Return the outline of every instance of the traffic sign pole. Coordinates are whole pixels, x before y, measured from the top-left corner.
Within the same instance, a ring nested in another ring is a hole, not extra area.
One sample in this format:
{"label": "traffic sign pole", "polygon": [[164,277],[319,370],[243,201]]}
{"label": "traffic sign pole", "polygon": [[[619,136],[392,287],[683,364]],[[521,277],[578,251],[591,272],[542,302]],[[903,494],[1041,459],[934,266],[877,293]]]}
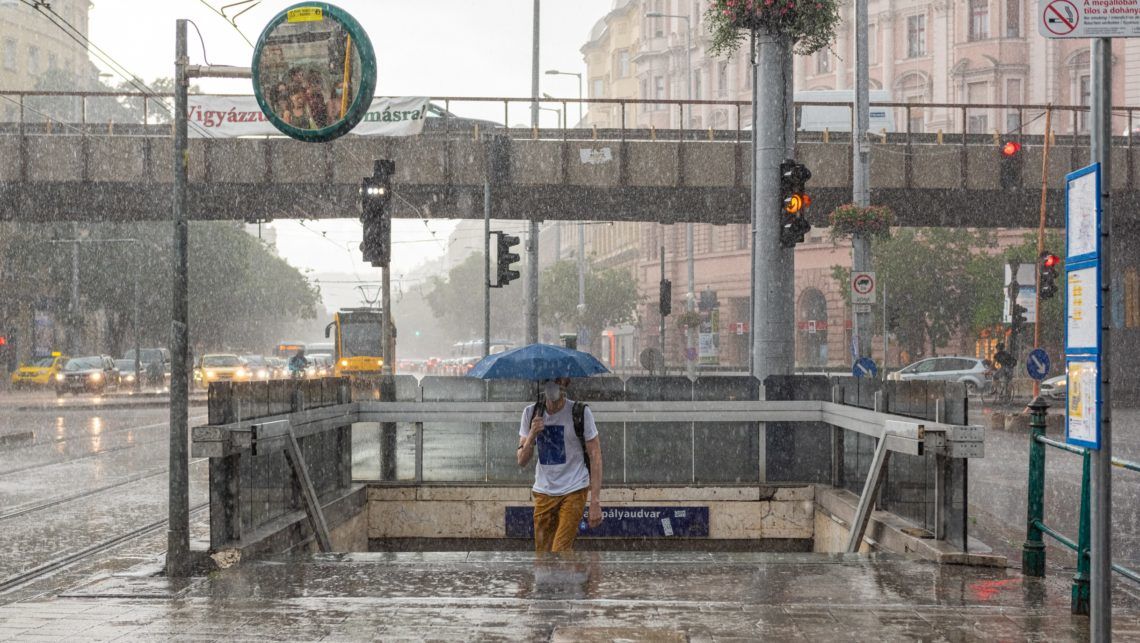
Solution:
{"label": "traffic sign pole", "polygon": [[[1102,312],[1099,316],[1099,376],[1101,393],[1099,401],[1100,447],[1093,455],[1093,499],[1091,517],[1091,593],[1090,633],[1093,643],[1111,641],[1111,474],[1112,467],[1111,412],[1111,353],[1109,316]],[[1111,38],[1098,38],[1092,41],[1091,64],[1091,102],[1090,155],[1092,162],[1100,164],[1101,224],[1098,233],[1100,237],[1100,278],[1099,307],[1109,300],[1111,281],[1110,239],[1111,225],[1111,156],[1109,148],[1111,140],[1111,76],[1112,42]]]}

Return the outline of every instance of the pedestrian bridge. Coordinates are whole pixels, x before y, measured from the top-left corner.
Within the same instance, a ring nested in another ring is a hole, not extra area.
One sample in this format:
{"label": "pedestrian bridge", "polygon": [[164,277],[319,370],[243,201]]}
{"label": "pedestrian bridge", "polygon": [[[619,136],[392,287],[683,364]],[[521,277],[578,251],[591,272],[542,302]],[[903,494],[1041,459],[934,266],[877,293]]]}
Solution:
{"label": "pedestrian bridge", "polygon": [[[964,388],[960,384],[874,381],[795,376],[767,378],[764,388],[751,376],[704,376],[694,381],[683,377],[597,377],[574,381],[568,396],[589,402],[599,423],[604,463],[603,501],[616,531],[583,532],[583,548],[649,548],[703,550],[842,551],[873,549],[913,553],[946,563],[987,560],[978,543],[970,539],[966,500],[968,459],[984,456],[984,429],[967,424]],[[338,551],[529,549],[529,489],[534,470],[517,466],[514,455],[521,409],[535,396],[533,382],[399,376],[393,401],[354,401],[346,379],[211,384],[209,424],[193,428],[193,455],[210,458],[211,554],[237,550],[241,558],[303,546]],[[871,512],[874,497],[883,511]]]}
{"label": "pedestrian bridge", "polygon": [[[396,161],[394,217],[482,218],[484,185],[491,183],[493,218],[514,219],[748,223],[751,147],[748,130],[620,129],[556,129],[451,127],[445,123],[410,138],[346,137],[327,144],[302,143],[285,138],[190,139],[188,213],[195,220],[357,217],[359,179],[372,173],[372,160],[387,157]],[[173,141],[169,125],[55,124],[50,121],[0,124],[0,218],[24,221],[88,220],[92,221],[165,220],[171,215]],[[872,201],[892,206],[905,226],[1036,227],[1044,137],[1022,135],[1024,167],[1018,189],[1001,189],[997,135],[883,133],[872,136],[871,169]],[[851,197],[851,137],[845,133],[799,132],[795,156],[812,170],[813,215],[820,217]],[[1140,203],[1140,148],[1128,136],[1113,140],[1113,186],[1118,220],[1137,216]],[[1088,163],[1087,136],[1056,136],[1048,161],[1048,224],[1062,227],[1061,189],[1065,173]]]}

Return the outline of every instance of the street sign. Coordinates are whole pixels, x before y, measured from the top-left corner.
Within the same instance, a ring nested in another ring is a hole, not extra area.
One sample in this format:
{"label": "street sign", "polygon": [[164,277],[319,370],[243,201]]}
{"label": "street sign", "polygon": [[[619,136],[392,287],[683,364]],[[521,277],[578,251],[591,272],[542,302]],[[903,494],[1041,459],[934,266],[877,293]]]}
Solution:
{"label": "street sign", "polygon": [[862,357],[853,364],[852,372],[854,377],[859,378],[869,376],[873,378],[877,376],[877,366],[871,358],[867,357]]}
{"label": "street sign", "polygon": [[267,25],[257,41],[251,66],[254,94],[265,117],[281,132],[293,138],[308,142],[327,142],[353,130],[368,110],[376,87],[376,58],[367,34],[353,17],[338,7],[322,2],[302,2],[279,12]]}
{"label": "street sign", "polygon": [[1140,37],[1140,0],[1113,0],[1102,2],[1090,2],[1086,0],[1040,0],[1038,24],[1039,33],[1046,38],[1119,38]]}
{"label": "street sign", "polygon": [[857,305],[862,304],[867,305],[875,303],[875,292],[876,284],[874,272],[853,272],[851,279],[851,303]]}
{"label": "street sign", "polygon": [[1028,375],[1032,378],[1039,381],[1043,380],[1048,376],[1050,369],[1050,360],[1046,351],[1041,348],[1035,348],[1029,355],[1026,362],[1026,367]]}
{"label": "street sign", "polygon": [[1066,305],[1065,348],[1067,368],[1067,383],[1066,442],[1096,449],[1100,449],[1100,418],[1102,395],[1100,383],[1102,302],[1101,297],[1101,255],[1100,234],[1102,209],[1100,187],[1100,164],[1094,164],[1066,175]]}
{"label": "street sign", "polygon": [[[1031,263],[1023,263],[1018,265],[1016,279],[1019,287],[1016,298],[1016,303],[1025,308],[1026,323],[1036,323],[1037,311],[1036,282],[1036,265]],[[1003,303],[1003,323],[1012,323],[1009,289],[1013,275],[1008,263],[1004,270],[1004,289],[1005,295]]]}

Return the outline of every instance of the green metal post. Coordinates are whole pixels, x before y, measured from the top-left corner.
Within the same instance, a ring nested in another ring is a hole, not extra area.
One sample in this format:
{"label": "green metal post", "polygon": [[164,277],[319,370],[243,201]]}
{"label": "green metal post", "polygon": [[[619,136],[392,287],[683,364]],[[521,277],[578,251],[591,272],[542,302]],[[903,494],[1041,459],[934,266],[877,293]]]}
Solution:
{"label": "green metal post", "polygon": [[1078,543],[1077,554],[1077,572],[1074,577],[1072,585],[1071,614],[1089,615],[1090,611],[1090,495],[1090,452],[1086,450],[1083,457]]}
{"label": "green metal post", "polygon": [[1044,508],[1043,503],[1045,467],[1045,445],[1039,442],[1037,438],[1045,436],[1047,404],[1041,397],[1037,397],[1028,405],[1031,411],[1028,480],[1027,517],[1027,535],[1022,551],[1022,570],[1024,575],[1029,576],[1043,577],[1045,573],[1045,549],[1042,532],[1038,525],[1044,521]]}

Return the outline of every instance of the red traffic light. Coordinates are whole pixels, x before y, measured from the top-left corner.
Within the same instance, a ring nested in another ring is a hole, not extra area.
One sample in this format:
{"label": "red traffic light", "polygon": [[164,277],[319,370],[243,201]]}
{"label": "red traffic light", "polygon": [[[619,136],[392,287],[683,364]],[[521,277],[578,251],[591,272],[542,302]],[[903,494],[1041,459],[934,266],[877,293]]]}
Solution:
{"label": "red traffic light", "polygon": [[1006,141],[1001,149],[1002,155],[1006,157],[1012,157],[1018,154],[1021,149],[1021,144],[1015,141]]}
{"label": "red traffic light", "polygon": [[1050,269],[1055,267],[1060,264],[1060,259],[1058,256],[1051,254],[1045,254],[1042,258],[1042,267]]}
{"label": "red traffic light", "polygon": [[0,336],[0,347],[2,347],[6,345],[7,344],[7,340],[5,336],[1,335]]}

